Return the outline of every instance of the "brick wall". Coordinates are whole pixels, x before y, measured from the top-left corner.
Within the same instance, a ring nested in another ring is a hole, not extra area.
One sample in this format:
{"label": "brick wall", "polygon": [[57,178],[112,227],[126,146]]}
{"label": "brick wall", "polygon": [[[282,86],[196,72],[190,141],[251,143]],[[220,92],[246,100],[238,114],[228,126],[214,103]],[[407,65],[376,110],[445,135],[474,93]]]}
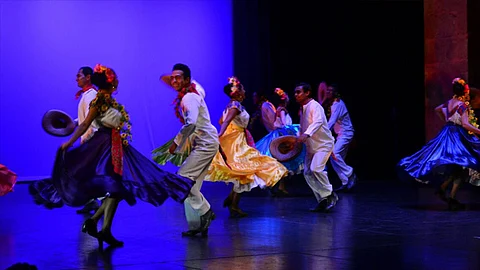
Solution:
{"label": "brick wall", "polygon": [[454,77],[461,76],[468,79],[468,67],[467,4],[467,0],[424,0],[424,7],[425,75],[425,109],[426,139],[427,141],[433,138],[441,128],[443,124],[434,113],[434,108],[440,104],[451,98],[452,94],[451,86],[451,82]]}

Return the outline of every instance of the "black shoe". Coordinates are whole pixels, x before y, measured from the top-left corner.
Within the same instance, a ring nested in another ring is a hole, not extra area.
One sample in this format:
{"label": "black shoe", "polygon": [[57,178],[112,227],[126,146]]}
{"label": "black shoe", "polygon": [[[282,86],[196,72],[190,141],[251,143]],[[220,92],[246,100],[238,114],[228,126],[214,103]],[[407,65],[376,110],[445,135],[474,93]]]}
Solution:
{"label": "black shoe", "polygon": [[334,192],[332,192],[327,198],[327,205],[325,209],[325,212],[327,212],[331,210],[336,204],[338,200],[339,199],[337,194]]}
{"label": "black shoe", "polygon": [[353,174],[350,176],[346,185],[347,185],[347,189],[350,190],[354,187],[357,181],[357,177],[355,173],[351,173]]}
{"label": "black shoe", "polygon": [[326,198],[322,200],[317,204],[317,206],[313,208],[310,208],[309,211],[314,212],[324,212],[327,206],[327,198]]}
{"label": "black shoe", "polygon": [[204,237],[208,236],[208,229],[204,231],[201,231],[197,229],[198,230],[190,230],[183,232],[182,231],[182,236],[189,237],[194,237],[198,234],[200,233],[202,237]]}
{"label": "black shoe", "polygon": [[318,203],[316,207],[309,210],[312,212],[329,212],[336,204],[338,200],[338,195],[334,192],[332,192],[331,195],[328,196]]}
{"label": "black shoe", "polygon": [[238,208],[233,208],[231,205],[229,208],[230,217],[233,218],[242,218],[248,216],[248,214],[247,214],[240,209]]}
{"label": "black shoe", "polygon": [[201,222],[200,229],[199,227],[200,232],[207,231],[211,223],[211,221],[215,219],[215,214],[210,208],[205,214],[200,217],[201,218]]}
{"label": "black shoe", "polygon": [[94,220],[89,218],[83,223],[81,231],[84,233],[88,233],[91,236],[96,238],[98,237],[97,226],[97,225]]}
{"label": "black shoe", "polygon": [[93,211],[97,211],[99,209],[99,205],[97,201],[98,200],[92,200],[92,201],[88,203],[81,209],[76,211],[77,214],[85,214],[89,213]]}
{"label": "black shoe", "polygon": [[353,174],[348,178],[348,182],[347,183],[340,186],[339,188],[335,189],[335,192],[347,192],[351,190],[355,185],[357,180],[357,175],[356,177],[355,173],[351,173]]}
{"label": "black shoe", "polygon": [[447,202],[448,202],[448,197],[447,199],[446,193],[443,189],[439,188],[435,191],[435,193],[434,194],[439,197],[442,201]]}
{"label": "black shoe", "polygon": [[99,247],[101,249],[103,249],[103,242],[107,243],[110,246],[116,247],[120,247],[124,246],[124,242],[116,239],[113,236],[110,232],[99,231],[97,239],[98,239]]}
{"label": "black shoe", "polygon": [[280,198],[289,197],[290,195],[289,193],[282,190],[278,190],[274,193],[272,193],[272,197]]}
{"label": "black shoe", "polygon": [[466,206],[465,204],[461,203],[457,200],[452,198],[448,198],[448,209],[452,211],[465,210]]}

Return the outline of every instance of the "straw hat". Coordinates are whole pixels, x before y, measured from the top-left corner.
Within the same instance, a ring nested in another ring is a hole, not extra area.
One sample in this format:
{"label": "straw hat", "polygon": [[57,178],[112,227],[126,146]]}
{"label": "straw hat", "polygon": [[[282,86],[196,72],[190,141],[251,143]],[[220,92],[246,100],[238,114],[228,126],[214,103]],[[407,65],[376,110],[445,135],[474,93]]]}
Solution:
{"label": "straw hat", "polygon": [[[205,90],[204,89],[196,80],[192,79],[191,78],[191,82],[195,84],[197,92],[200,94],[202,98],[205,98],[206,94]],[[171,82],[171,75],[169,74],[165,74],[160,76],[160,81],[164,82],[166,84],[171,87],[172,87]]]}
{"label": "straw hat", "polygon": [[49,134],[55,136],[63,137],[71,135],[75,129],[76,125],[73,119],[66,113],[62,111],[58,110],[48,110],[44,115],[42,119],[42,126],[45,131]]}
{"label": "straw hat", "polygon": [[282,136],[274,139],[270,144],[270,151],[273,157],[277,159],[278,161],[283,162],[289,161],[297,157],[301,152],[303,148],[303,144],[297,142],[297,137],[292,135],[288,135],[286,136]]}

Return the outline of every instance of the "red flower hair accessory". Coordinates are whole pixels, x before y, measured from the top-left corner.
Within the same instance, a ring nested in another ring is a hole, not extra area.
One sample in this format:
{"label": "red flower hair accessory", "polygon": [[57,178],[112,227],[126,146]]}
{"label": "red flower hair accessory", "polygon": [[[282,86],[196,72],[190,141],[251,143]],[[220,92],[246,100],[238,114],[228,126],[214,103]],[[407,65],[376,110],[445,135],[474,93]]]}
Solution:
{"label": "red flower hair accessory", "polygon": [[107,78],[106,82],[107,81],[109,83],[113,83],[116,77],[116,76],[112,69],[109,68],[100,64],[96,64],[94,68],[94,72],[97,73],[102,73],[104,72]]}

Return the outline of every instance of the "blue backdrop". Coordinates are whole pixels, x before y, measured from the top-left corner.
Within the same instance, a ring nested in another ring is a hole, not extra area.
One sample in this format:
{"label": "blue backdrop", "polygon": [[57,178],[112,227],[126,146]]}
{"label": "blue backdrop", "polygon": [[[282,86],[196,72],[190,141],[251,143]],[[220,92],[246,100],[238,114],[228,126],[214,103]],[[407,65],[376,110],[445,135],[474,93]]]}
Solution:
{"label": "blue backdrop", "polygon": [[[100,63],[114,68],[120,78],[117,100],[125,105],[132,118],[133,146],[149,158],[151,150],[173,137],[181,126],[174,115],[172,102],[175,97],[175,92],[159,82],[160,74],[170,72],[174,63],[181,62],[188,64],[192,70],[192,75],[206,90],[206,97],[213,123],[218,127],[218,120],[228,100],[222,89],[229,76],[233,75],[232,14],[231,1],[219,0],[186,0],[178,1],[159,0],[149,1],[0,1],[0,162],[18,174],[20,180],[35,179],[50,175],[56,149],[68,138],[53,137],[45,133],[41,127],[41,118],[48,109],[66,110],[73,118],[77,118],[77,102],[74,97],[78,88],[74,79],[80,66],[93,66]],[[171,172],[176,169],[172,166],[166,166]]]}

